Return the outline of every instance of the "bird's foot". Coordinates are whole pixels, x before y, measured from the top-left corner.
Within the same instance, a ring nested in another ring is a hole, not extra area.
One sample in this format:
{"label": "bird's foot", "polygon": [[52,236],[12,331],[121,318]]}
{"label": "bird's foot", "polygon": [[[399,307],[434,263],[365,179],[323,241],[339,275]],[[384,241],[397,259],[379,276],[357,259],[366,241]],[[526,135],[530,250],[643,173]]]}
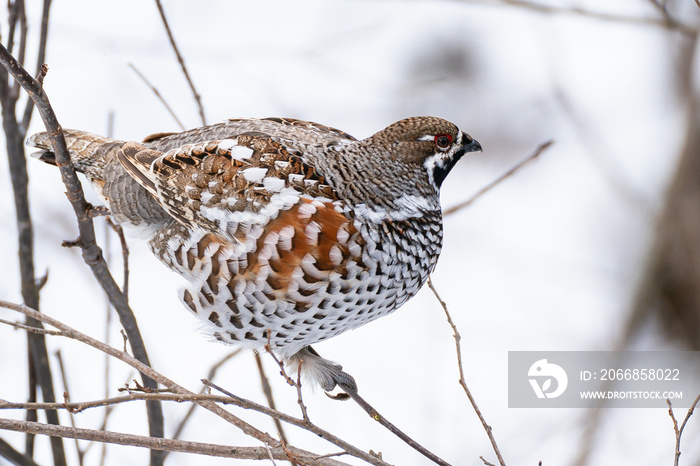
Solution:
{"label": "bird's foot", "polygon": [[357,392],[357,385],[353,377],[342,370],[342,366],[326,359],[322,358],[311,346],[307,346],[289,358],[287,362],[295,371],[301,363],[301,372],[309,379],[319,384],[322,389],[327,392],[331,391],[337,386],[346,387]]}

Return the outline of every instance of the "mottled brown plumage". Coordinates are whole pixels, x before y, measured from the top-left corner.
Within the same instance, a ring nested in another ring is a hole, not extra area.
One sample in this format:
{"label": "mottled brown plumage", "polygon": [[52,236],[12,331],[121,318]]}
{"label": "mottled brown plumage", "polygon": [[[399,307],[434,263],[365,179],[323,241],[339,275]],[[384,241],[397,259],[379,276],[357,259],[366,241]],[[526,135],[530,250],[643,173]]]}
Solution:
{"label": "mottled brown plumage", "polygon": [[[153,252],[160,260],[192,282],[180,295],[185,305],[210,326],[212,335],[220,341],[261,349],[265,344],[291,362],[300,362],[327,391],[339,383],[354,387],[354,382],[339,366],[321,358],[308,346],[391,313],[417,292],[435,266],[441,249],[442,229],[439,188],[446,175],[465,152],[482,150],[478,143],[449,122],[432,116],[404,119],[362,141],[328,126],[292,119],[237,119],[180,133],[152,135],[140,143],[114,140],[79,131],[65,131],[74,166],[85,174],[105,200],[116,220],[148,239]],[[39,158],[52,162],[48,137],[43,133],[32,136],[27,143],[44,151]]]}

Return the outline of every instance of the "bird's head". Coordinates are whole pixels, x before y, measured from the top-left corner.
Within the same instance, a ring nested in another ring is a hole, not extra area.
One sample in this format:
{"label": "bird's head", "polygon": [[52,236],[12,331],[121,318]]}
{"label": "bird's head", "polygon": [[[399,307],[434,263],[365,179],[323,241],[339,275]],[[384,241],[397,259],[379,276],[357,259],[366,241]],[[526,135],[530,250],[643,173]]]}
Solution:
{"label": "bird's head", "polygon": [[429,181],[438,190],[447,175],[461,157],[468,152],[481,152],[482,148],[479,142],[450,122],[436,117],[412,117],[397,122],[389,126],[372,137],[375,141],[379,141],[388,146],[393,157],[411,165],[420,164],[426,170]]}

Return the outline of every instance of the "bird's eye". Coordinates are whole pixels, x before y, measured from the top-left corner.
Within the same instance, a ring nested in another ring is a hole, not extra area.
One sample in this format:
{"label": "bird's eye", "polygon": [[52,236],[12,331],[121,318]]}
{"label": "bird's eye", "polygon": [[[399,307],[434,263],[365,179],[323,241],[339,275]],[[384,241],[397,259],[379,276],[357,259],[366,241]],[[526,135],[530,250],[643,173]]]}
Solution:
{"label": "bird's eye", "polygon": [[450,135],[446,134],[438,134],[440,135],[436,135],[434,141],[437,147],[444,150],[448,148],[450,146],[452,142],[452,138]]}

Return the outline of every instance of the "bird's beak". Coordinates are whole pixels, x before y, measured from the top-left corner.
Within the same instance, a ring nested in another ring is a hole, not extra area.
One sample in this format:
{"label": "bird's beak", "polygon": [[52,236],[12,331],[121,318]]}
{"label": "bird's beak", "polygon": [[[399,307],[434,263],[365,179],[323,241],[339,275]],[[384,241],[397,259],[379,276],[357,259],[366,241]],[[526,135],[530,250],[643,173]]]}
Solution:
{"label": "bird's beak", "polygon": [[462,144],[465,152],[482,152],[482,147],[479,142],[467,134],[463,132],[462,140]]}

